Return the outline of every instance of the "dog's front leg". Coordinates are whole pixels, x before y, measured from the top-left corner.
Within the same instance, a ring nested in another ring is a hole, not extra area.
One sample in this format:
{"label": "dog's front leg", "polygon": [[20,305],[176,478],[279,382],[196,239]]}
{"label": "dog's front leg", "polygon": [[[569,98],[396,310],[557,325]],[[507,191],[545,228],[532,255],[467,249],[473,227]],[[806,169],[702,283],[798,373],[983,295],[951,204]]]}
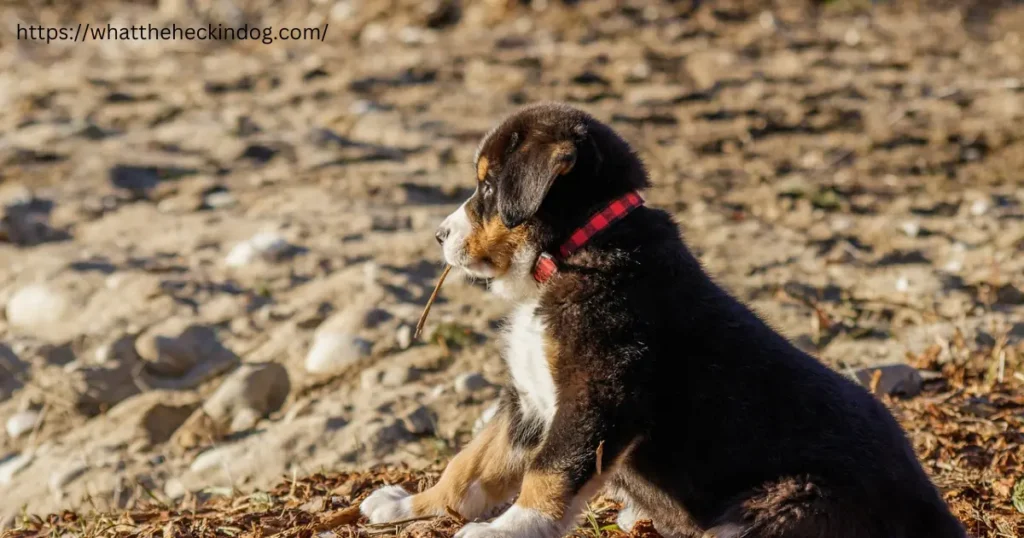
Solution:
{"label": "dog's front leg", "polygon": [[509,416],[512,411],[508,405],[504,405],[483,429],[447,466],[437,484],[414,496],[398,486],[385,486],[375,491],[360,504],[360,511],[373,523],[389,522],[429,515],[445,515],[448,508],[458,511],[465,518],[474,519],[511,500],[520,486],[526,465],[526,451],[512,444]]}
{"label": "dog's front leg", "polygon": [[559,538],[569,530],[585,504],[601,487],[614,471],[615,465],[628,449],[631,439],[622,426],[613,425],[609,411],[585,395],[560,399],[559,408],[540,448],[528,466],[523,480],[521,493],[515,504],[491,523],[469,523],[457,534],[455,538],[477,538],[492,537],[515,538]]}

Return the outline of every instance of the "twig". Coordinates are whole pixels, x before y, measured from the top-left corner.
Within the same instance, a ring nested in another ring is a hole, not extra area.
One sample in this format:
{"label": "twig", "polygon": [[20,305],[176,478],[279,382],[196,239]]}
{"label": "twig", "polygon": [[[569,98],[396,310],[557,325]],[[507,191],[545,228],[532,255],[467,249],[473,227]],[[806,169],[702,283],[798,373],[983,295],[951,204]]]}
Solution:
{"label": "twig", "polygon": [[413,336],[414,339],[418,339],[424,326],[432,305],[433,304],[446,277],[451,269],[451,265],[446,264],[444,269],[437,283],[426,304],[423,312],[416,326],[416,329]]}

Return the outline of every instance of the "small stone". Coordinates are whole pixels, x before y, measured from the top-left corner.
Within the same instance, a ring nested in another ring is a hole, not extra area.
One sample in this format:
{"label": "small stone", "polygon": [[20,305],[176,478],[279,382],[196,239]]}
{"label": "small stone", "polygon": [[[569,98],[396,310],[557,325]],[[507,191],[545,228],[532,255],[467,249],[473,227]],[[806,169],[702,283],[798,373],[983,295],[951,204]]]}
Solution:
{"label": "small stone", "polygon": [[69,484],[84,474],[89,470],[89,466],[84,463],[74,463],[62,469],[51,472],[50,478],[48,483],[51,491],[57,493],[61,492],[65,486]]}
{"label": "small stone", "polygon": [[915,221],[907,221],[902,223],[900,227],[904,234],[912,238],[917,237],[920,231],[920,225]]}
{"label": "small stone", "polygon": [[33,462],[33,455],[30,453],[22,453],[9,456],[0,462],[0,485],[8,485],[18,473],[28,467]]}
{"label": "small stone", "polygon": [[126,335],[104,343],[97,347],[94,354],[94,360],[96,364],[105,365],[133,363],[140,359],[135,349],[135,338],[131,336]]}
{"label": "small stone", "polygon": [[305,362],[305,368],[307,372],[315,374],[326,374],[336,372],[364,357],[369,355],[371,348],[370,343],[346,332],[336,332],[320,331],[314,337],[314,341],[307,355]]}
{"label": "small stone", "polygon": [[28,367],[25,363],[21,361],[13,349],[0,342],[0,372],[4,372],[4,375],[0,375],[0,402],[4,402],[24,385],[17,377]]}
{"label": "small stone", "polygon": [[280,260],[292,247],[285,238],[275,233],[264,232],[255,235],[248,240],[238,244],[231,250],[225,259],[225,263],[230,267],[241,267],[249,265],[258,260],[272,262]]}
{"label": "small stone", "polygon": [[288,372],[282,365],[271,362],[257,364],[244,364],[231,373],[203,405],[203,411],[222,427],[228,427],[229,432],[245,431],[252,428],[262,418],[280,409],[287,398],[291,388]]}
{"label": "small stone", "polygon": [[185,403],[179,404],[159,402],[153,402],[151,398],[152,393],[147,393],[140,397],[139,404],[148,405],[141,413],[137,423],[145,437],[145,441],[149,446],[169,441],[180,426],[188,419],[197,405]]}
{"label": "small stone", "polygon": [[989,201],[982,199],[980,199],[973,202],[970,207],[970,213],[974,216],[980,216],[985,214],[989,210],[990,206]]}
{"label": "small stone", "polygon": [[381,386],[389,388],[393,388],[403,386],[418,379],[420,375],[419,369],[401,366],[392,366],[384,369],[381,373],[379,380]]}
{"label": "small stone", "polygon": [[203,360],[207,360],[213,356],[227,351],[220,343],[214,330],[204,325],[192,324],[184,320],[172,318],[147,330],[138,337],[135,343],[135,350],[142,359],[147,362],[147,369],[153,373],[164,376],[173,377],[182,376]]}
{"label": "small stone", "polygon": [[223,208],[232,206],[237,203],[236,197],[230,191],[216,191],[208,194],[204,197],[204,204],[212,208]]}
{"label": "small stone", "polygon": [[237,455],[237,448],[233,445],[222,445],[206,451],[198,455],[190,466],[189,470],[196,473],[203,473],[226,465],[234,459]]}
{"label": "small stone", "polygon": [[906,292],[909,290],[910,284],[909,280],[906,276],[902,276],[897,279],[895,285],[895,289],[900,292]]}
{"label": "small stone", "polygon": [[996,302],[1001,304],[1012,305],[1019,305],[1024,304],[1024,292],[1012,284],[1008,283],[1001,286],[996,289]]}
{"label": "small stone", "polygon": [[12,438],[17,438],[32,431],[39,422],[42,417],[40,412],[33,410],[25,410],[16,413],[7,420],[6,425],[7,434]]}
{"label": "small stone", "polygon": [[366,443],[374,455],[382,455],[391,452],[396,444],[401,442],[410,440],[411,434],[402,421],[395,419],[395,420],[368,425]]}
{"label": "small stone", "polygon": [[175,500],[184,497],[188,492],[187,487],[179,480],[175,478],[170,478],[165,482],[163,490],[166,497],[172,500]]}
{"label": "small stone", "polygon": [[904,364],[890,364],[873,367],[867,367],[859,369],[853,372],[855,379],[870,390],[876,370],[881,373],[875,390],[875,394],[897,395],[910,398],[919,394],[922,388],[923,380],[919,372],[911,366]]}
{"label": "small stone", "polygon": [[407,430],[412,433],[418,435],[428,434],[433,432],[436,424],[436,418],[433,412],[428,408],[424,406],[420,406],[410,412],[405,414],[402,419]]}
{"label": "small stone", "polygon": [[458,375],[454,382],[454,389],[459,395],[467,396],[485,389],[492,385],[483,375],[473,372]]}
{"label": "small stone", "polygon": [[861,42],[861,36],[859,32],[854,28],[850,28],[844,35],[844,42],[849,46],[853,47],[857,45]]}
{"label": "small stone", "polygon": [[30,246],[61,238],[64,234],[50,227],[50,215],[53,209],[53,203],[47,200],[38,199],[30,196],[28,199],[16,201],[0,208],[0,242],[8,242],[22,246]]}
{"label": "small stone", "polygon": [[243,432],[253,429],[264,416],[258,411],[251,408],[244,408],[237,411],[234,415],[228,427],[228,432]]}
{"label": "small stone", "polygon": [[69,306],[68,301],[63,295],[44,284],[33,284],[16,291],[8,302],[5,311],[7,320],[13,327],[34,327],[59,322],[64,316]]}
{"label": "small stone", "polygon": [[396,342],[400,350],[407,350],[412,344],[413,329],[410,325],[402,324],[396,331]]}
{"label": "small stone", "polygon": [[975,343],[979,346],[983,348],[989,348],[994,347],[997,342],[995,338],[990,334],[984,331],[979,330],[975,336]]}

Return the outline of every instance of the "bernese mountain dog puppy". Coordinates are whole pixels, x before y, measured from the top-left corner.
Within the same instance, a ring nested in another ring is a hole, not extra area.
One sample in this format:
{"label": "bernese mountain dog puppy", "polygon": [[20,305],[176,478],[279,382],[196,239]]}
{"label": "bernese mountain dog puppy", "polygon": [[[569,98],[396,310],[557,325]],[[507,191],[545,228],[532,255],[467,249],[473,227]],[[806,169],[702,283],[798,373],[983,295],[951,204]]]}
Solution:
{"label": "bernese mountain dog puppy", "polygon": [[[491,288],[514,304],[504,335],[504,356],[511,378],[494,418],[449,464],[437,484],[415,496],[394,485],[376,490],[360,506],[373,524],[455,511],[470,520],[457,537],[557,538],[570,531],[584,504],[603,488],[624,503],[617,524],[627,533],[635,521],[648,518],[665,537],[718,538],[962,538],[967,536],[924,471],[898,423],[873,395],[792,344],[706,275],[669,213],[643,205],[639,192],[650,184],[641,160],[613,130],[586,113],[561,103],[532,104],[508,117],[484,137],[476,156],[476,192],[442,223],[436,235],[448,264],[472,277],[488,280]],[[515,501],[494,520],[482,521]]]}

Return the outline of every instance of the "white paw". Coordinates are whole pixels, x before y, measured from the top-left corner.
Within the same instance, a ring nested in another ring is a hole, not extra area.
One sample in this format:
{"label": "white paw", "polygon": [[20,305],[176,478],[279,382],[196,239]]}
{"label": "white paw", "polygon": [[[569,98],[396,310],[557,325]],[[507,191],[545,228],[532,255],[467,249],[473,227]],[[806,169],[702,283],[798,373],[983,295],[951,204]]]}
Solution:
{"label": "white paw", "polygon": [[376,490],[360,504],[360,512],[374,524],[403,520],[413,517],[412,511],[411,494],[398,486],[385,486]]}
{"label": "white paw", "polygon": [[510,538],[515,535],[507,531],[500,529],[489,523],[467,523],[460,531],[456,533],[455,538],[486,538],[491,537],[506,538]]}
{"label": "white paw", "polygon": [[484,538],[488,537],[503,538],[556,538],[562,535],[562,529],[563,525],[534,510],[526,509],[514,505],[491,523],[470,523],[465,526],[456,534],[454,538]]}
{"label": "white paw", "polygon": [[631,532],[634,526],[639,519],[637,511],[633,505],[626,503],[617,515],[616,523],[620,530],[626,533]]}

